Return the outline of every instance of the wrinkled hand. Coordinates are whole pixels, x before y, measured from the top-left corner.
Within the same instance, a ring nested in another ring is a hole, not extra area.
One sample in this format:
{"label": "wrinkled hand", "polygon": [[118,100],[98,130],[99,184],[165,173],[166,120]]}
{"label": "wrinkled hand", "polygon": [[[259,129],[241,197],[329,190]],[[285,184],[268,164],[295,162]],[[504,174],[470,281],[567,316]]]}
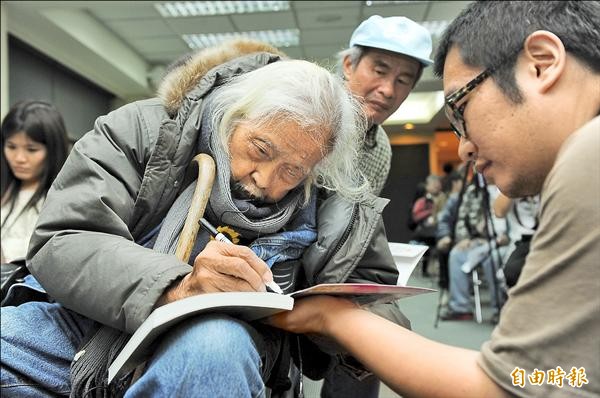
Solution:
{"label": "wrinkled hand", "polygon": [[357,304],[349,300],[325,295],[319,295],[295,300],[293,311],[285,311],[272,316],[264,320],[265,323],[293,333],[302,334],[308,333],[323,334],[328,334],[328,324],[335,321],[338,314],[343,311],[350,309],[354,310],[358,308]]}
{"label": "wrinkled hand", "polygon": [[204,293],[235,291],[265,291],[265,282],[272,281],[273,277],[268,265],[254,253],[250,248],[239,245],[234,245],[217,241],[211,241],[198,255],[195,260],[192,272],[166,290],[157,305],[161,305],[187,297]]}

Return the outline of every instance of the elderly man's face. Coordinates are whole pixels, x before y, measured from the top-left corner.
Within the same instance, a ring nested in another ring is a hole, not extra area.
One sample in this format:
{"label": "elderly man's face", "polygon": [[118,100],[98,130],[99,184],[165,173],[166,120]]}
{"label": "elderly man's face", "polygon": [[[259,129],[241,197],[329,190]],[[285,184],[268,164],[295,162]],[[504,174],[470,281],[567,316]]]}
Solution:
{"label": "elderly man's face", "polygon": [[324,134],[320,140],[316,140],[293,122],[281,122],[257,128],[249,123],[242,122],[237,126],[231,136],[229,148],[231,159],[231,169],[234,186],[234,197],[260,200],[266,202],[271,203],[279,201],[290,191],[303,182],[312,169],[325,155],[325,148],[328,138]]}
{"label": "elderly man's face", "polygon": [[[458,102],[457,107],[463,107],[463,113],[468,138],[460,138],[459,155],[464,160],[473,160],[478,172],[482,173],[489,183],[494,183],[506,196],[519,197],[537,194],[541,189],[544,180],[553,163],[555,152],[548,143],[548,136],[550,128],[543,115],[548,111],[543,109],[544,105],[541,97],[534,97],[534,92],[528,90],[532,77],[526,66],[517,64],[516,71],[517,84],[521,87],[524,98],[523,103],[517,104],[510,102],[490,76]],[[445,63],[443,77],[444,92],[446,96],[461,88],[480,73],[482,69],[467,65],[463,62],[457,47],[453,47],[448,53]]]}
{"label": "elderly man's face", "polygon": [[420,66],[419,62],[412,58],[391,52],[372,49],[369,49],[353,70],[349,56],[344,59],[343,67],[348,86],[352,93],[363,100],[367,115],[371,124],[381,124],[396,111],[408,96],[414,85]]}

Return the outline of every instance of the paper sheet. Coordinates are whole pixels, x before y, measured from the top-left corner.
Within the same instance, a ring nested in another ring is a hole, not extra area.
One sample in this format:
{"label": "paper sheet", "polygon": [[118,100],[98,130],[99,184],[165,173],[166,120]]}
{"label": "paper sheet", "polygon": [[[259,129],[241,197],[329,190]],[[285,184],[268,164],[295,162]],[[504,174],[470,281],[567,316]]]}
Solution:
{"label": "paper sheet", "polygon": [[397,282],[397,285],[402,286],[406,286],[410,276],[423,255],[428,249],[429,247],[425,245],[419,245],[389,242],[389,246],[399,274]]}

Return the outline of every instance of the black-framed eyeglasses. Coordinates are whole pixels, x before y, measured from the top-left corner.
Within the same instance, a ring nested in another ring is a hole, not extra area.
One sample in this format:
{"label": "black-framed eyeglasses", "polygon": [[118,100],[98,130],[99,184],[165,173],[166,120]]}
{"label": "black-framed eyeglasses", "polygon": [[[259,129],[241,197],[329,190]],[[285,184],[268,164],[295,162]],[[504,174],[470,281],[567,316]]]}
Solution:
{"label": "black-framed eyeglasses", "polygon": [[456,91],[448,95],[445,99],[445,113],[455,133],[459,139],[463,138],[468,138],[465,125],[464,115],[463,115],[466,103],[457,108],[456,104],[482,82],[493,73],[493,69],[486,69],[478,75],[464,86]]}

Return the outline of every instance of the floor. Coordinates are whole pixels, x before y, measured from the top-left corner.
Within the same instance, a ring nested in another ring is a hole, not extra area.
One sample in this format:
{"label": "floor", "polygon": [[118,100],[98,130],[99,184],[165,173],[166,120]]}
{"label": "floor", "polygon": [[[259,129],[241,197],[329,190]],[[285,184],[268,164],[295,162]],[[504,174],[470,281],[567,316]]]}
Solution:
{"label": "floor", "polygon": [[[427,294],[401,300],[400,305],[404,313],[411,321],[413,330],[421,335],[436,341],[456,346],[478,350],[483,342],[489,339],[494,326],[490,321],[491,315],[491,309],[489,303],[489,294],[488,290],[482,290],[482,309],[483,321],[480,325],[474,321],[440,321],[437,328],[434,327],[440,293]],[[433,272],[432,276],[427,278],[421,277],[420,265],[414,272],[409,281],[408,285],[438,289],[436,266],[431,267]],[[305,398],[319,398],[321,382],[317,382],[304,378]],[[379,398],[399,398],[400,396],[381,383]]]}

